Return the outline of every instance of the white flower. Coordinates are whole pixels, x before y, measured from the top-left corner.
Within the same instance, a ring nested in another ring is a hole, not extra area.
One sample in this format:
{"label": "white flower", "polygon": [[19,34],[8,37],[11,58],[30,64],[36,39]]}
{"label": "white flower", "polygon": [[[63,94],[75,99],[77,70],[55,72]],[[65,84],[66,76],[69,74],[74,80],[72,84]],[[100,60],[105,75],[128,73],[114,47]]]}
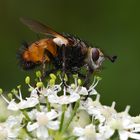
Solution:
{"label": "white flower", "polygon": [[36,115],[36,122],[34,123],[29,122],[27,126],[27,130],[30,132],[35,130],[36,132],[37,137],[41,139],[41,138],[44,139],[48,138],[49,137],[48,130],[48,129],[57,130],[59,129],[59,121],[56,120],[55,122],[54,119],[55,119],[59,116],[58,115],[54,110],[50,110],[52,111],[46,113],[44,112],[37,112]]}
{"label": "white flower", "polygon": [[8,101],[8,105],[7,109],[13,111],[18,111],[19,109],[17,103],[16,104],[15,99],[12,99],[9,103]]}
{"label": "white flower", "polygon": [[61,104],[69,104],[75,102],[79,99],[80,99],[80,95],[78,94],[74,93],[70,95],[66,95],[58,96],[54,94],[53,95],[49,95],[48,98],[49,102],[53,104],[54,103],[63,105]]}
{"label": "white flower", "polygon": [[18,103],[18,108],[20,109],[24,109],[28,108],[35,107],[39,102],[38,98],[32,97],[28,97],[30,98],[26,98],[26,100],[23,100]]}
{"label": "white flower", "polygon": [[[92,100],[92,98],[89,98],[86,101],[81,102],[81,108],[82,108],[88,111],[87,112],[89,112],[89,114],[92,112],[92,109],[98,108],[97,109],[100,109],[104,107],[101,104],[99,100],[100,100],[100,95],[98,94],[95,101]],[[87,109],[88,109],[88,110]]]}
{"label": "white flower", "polygon": [[5,126],[3,126],[5,125],[1,123],[0,126],[0,138],[1,140],[5,140],[8,136],[8,132]]}
{"label": "white flower", "polygon": [[[100,96],[95,89],[100,79],[99,77],[95,77],[92,85],[88,88],[81,86],[81,81],[75,74],[74,83],[70,85],[62,86],[62,81],[59,85],[55,85],[56,75],[50,75],[51,79],[46,88],[41,80],[40,73],[37,73],[37,82],[36,87],[32,87],[30,84],[30,77],[26,78],[26,82],[29,86],[30,95],[24,99],[22,97],[20,86],[17,87],[19,91],[15,90],[10,91],[13,94],[8,94],[9,99],[6,99],[2,93],[2,89],[0,89],[0,94],[3,99],[7,102],[9,110],[16,111],[18,112],[18,116],[10,116],[4,123],[0,123],[0,140],[13,140],[20,139],[31,140],[29,139],[38,140],[43,140],[64,139],[75,138],[78,140],[104,140],[111,139],[114,135],[117,130],[120,140],[128,140],[129,138],[136,139],[140,139],[140,116],[132,117],[128,114],[129,106],[127,107],[125,111],[118,113],[115,109],[115,102],[113,102],[111,106],[102,105],[100,101]],[[88,95],[96,95],[96,99],[94,100],[88,96],[89,97],[85,100],[84,95],[85,97]],[[14,99],[15,96],[18,100]],[[61,76],[60,78],[61,82],[62,80]],[[24,130],[26,126],[26,131]]]}
{"label": "white flower", "polygon": [[37,97],[39,97],[37,93],[38,93],[38,88],[34,88],[31,92],[30,98],[31,97],[39,98]]}
{"label": "white flower", "polygon": [[123,120],[114,119],[110,121],[108,125],[100,127],[100,129],[99,129],[102,134],[104,133],[104,135],[106,138],[107,139],[111,137],[115,132],[115,130],[118,130],[119,135],[120,139],[121,140],[127,140],[129,138],[136,139],[140,139],[140,134],[132,132],[131,131],[129,128],[128,120],[126,119],[127,120],[123,119]]}
{"label": "white flower", "polygon": [[5,101],[4,100],[0,98],[0,121],[3,121],[7,119],[8,117],[12,112],[8,110],[7,109],[7,105]]}
{"label": "white flower", "polygon": [[135,117],[132,117],[133,122],[138,123],[140,124],[140,115],[139,115]]}
{"label": "white flower", "polygon": [[71,94],[76,93],[82,95],[88,95],[88,91],[85,87],[77,86],[76,88],[75,84],[73,88],[73,85],[67,87],[67,92]]}
{"label": "white flower", "polygon": [[28,112],[29,119],[30,118],[33,122],[36,118],[36,115],[38,111],[37,109],[32,109],[32,110]]}
{"label": "white flower", "polygon": [[81,109],[83,109],[87,111],[89,115],[90,115],[96,119],[100,121],[100,123],[103,123],[105,120],[105,116],[103,115],[101,110],[103,110],[103,107],[99,101],[100,96],[98,94],[95,101],[94,101],[90,98],[88,98],[85,102],[81,102]]}
{"label": "white flower", "polygon": [[18,137],[19,133],[20,129],[21,131],[22,125],[21,124],[22,120],[22,116],[9,116],[9,117],[5,123],[4,122],[5,130],[4,134],[7,134],[7,138],[9,138],[14,139]]}
{"label": "white flower", "polygon": [[97,95],[97,91],[93,88],[88,89],[85,87],[79,86],[75,87],[77,86],[73,87],[74,86],[68,86],[67,91],[68,93],[73,94],[71,93],[76,93],[80,95],[85,95],[83,96],[88,95]]}
{"label": "white flower", "polygon": [[102,78],[98,77],[95,76],[92,84],[89,88],[88,90],[88,94],[91,95],[97,95],[98,94],[96,90],[95,89],[95,88],[101,79]]}
{"label": "white flower", "polygon": [[104,140],[104,138],[98,133],[96,133],[95,126],[92,124],[87,125],[85,128],[78,127],[75,127],[73,131],[73,134],[78,137],[78,140]]}
{"label": "white flower", "polygon": [[84,110],[80,110],[76,113],[75,117],[74,117],[72,122],[71,123],[68,131],[74,130],[72,129],[75,127],[84,127],[91,122],[89,114]]}
{"label": "white flower", "polygon": [[30,97],[29,97],[25,99],[22,98],[22,96],[20,88],[19,89],[19,94],[14,95],[16,96],[16,97],[19,101],[20,102],[16,102],[15,99],[11,99],[11,101],[10,101],[7,99],[1,94],[1,96],[8,104],[7,110],[8,108],[8,110],[17,111],[21,109],[24,109],[34,107],[39,103],[39,100],[37,94],[36,89],[33,89],[31,93]]}
{"label": "white flower", "polygon": [[61,84],[59,85],[54,85],[50,87],[44,88],[42,88],[39,92],[44,96],[48,96],[54,94],[56,94],[62,90],[61,88]]}
{"label": "white flower", "polygon": [[26,100],[23,100],[23,99],[18,103],[16,103],[14,99],[9,102],[8,109],[13,111],[17,111],[21,109],[24,109],[34,107],[39,103],[39,100],[37,98],[33,97],[28,97],[30,98],[26,98]]}
{"label": "white flower", "polygon": [[[124,112],[113,115],[112,114],[112,119],[110,116],[110,120],[109,118],[107,122],[106,120],[106,124],[99,126],[99,132],[104,135],[105,138],[107,139],[111,137],[115,132],[116,129],[118,131],[120,140],[128,140],[128,138],[136,139],[140,139],[140,134],[136,133],[133,131],[137,126],[137,124],[135,125],[130,116],[127,112],[128,110],[128,106]],[[140,128],[140,124],[138,127]]]}
{"label": "white flower", "polygon": [[114,116],[116,116],[117,113],[115,109],[114,110],[115,104],[115,102],[113,102],[111,107],[107,106],[104,105],[102,109],[101,110],[101,114],[105,117],[106,121],[107,121]]}

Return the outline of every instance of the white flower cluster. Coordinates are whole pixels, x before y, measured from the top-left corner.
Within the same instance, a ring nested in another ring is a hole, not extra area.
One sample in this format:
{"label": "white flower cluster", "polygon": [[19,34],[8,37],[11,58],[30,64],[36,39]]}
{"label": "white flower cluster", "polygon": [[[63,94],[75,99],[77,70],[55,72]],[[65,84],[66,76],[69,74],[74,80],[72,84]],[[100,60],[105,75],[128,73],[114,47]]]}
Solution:
{"label": "white flower cluster", "polygon": [[[111,106],[106,106],[101,104],[99,100],[101,96],[96,92],[95,87],[98,83],[100,79],[99,77],[95,77],[92,85],[88,89],[82,86],[81,85],[81,80],[76,76],[74,76],[74,82],[70,85],[63,85],[61,81],[60,84],[56,84],[57,77],[53,74],[50,75],[50,79],[46,86],[42,83],[41,78],[41,74],[37,71],[37,82],[35,87],[31,86],[30,82],[30,78],[28,76],[25,80],[29,87],[29,97],[24,98],[19,85],[17,90],[13,89],[7,98],[2,94],[2,90],[0,90],[1,96],[8,104],[7,109],[17,113],[18,111],[17,115],[10,115],[5,122],[0,122],[0,140],[104,140],[113,139],[117,138],[121,140],[126,140],[130,138],[140,140],[140,116],[133,117],[128,114],[129,106],[126,107],[125,111],[118,113],[115,109],[115,102],[113,102]],[[93,100],[93,96],[97,97]]]}

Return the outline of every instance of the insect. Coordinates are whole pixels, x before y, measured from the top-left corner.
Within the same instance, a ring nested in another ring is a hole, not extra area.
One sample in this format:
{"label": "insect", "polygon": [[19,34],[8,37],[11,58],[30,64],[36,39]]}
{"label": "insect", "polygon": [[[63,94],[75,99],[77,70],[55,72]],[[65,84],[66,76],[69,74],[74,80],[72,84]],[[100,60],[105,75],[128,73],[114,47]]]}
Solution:
{"label": "insect", "polygon": [[51,28],[49,26],[45,25],[38,21],[26,18],[20,18],[21,22],[30,28],[32,31],[45,35],[46,37],[42,39],[40,39],[30,44],[25,43],[23,44],[23,48],[19,53],[20,60],[20,64],[23,69],[28,70],[35,68],[37,66],[42,65],[44,70],[46,65],[53,64],[53,68],[49,71],[62,70],[64,74],[65,73],[79,73],[80,76],[80,72],[79,72],[82,67],[85,67],[87,71],[86,78],[85,82],[86,80],[87,82],[90,75],[90,74],[97,70],[102,66],[102,62],[107,58],[108,59],[112,62],[114,62],[117,57],[115,56],[110,57],[110,56],[104,54],[101,50],[100,48],[92,47],[89,44],[77,37],[69,34],[62,34],[55,31]]}

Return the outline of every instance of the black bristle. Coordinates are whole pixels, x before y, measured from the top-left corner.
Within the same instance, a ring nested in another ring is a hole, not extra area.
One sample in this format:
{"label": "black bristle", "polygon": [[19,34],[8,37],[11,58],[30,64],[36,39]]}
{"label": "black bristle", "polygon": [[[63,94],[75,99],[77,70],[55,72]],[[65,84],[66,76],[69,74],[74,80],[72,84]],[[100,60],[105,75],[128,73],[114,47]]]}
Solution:
{"label": "black bristle", "polygon": [[112,56],[112,62],[115,62],[117,58],[117,56]]}

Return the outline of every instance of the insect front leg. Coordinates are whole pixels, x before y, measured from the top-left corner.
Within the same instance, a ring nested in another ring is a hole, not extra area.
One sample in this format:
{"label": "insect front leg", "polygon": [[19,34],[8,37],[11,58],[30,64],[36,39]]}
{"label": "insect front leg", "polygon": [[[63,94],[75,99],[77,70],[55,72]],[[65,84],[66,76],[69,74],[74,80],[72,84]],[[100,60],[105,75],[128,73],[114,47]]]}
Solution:
{"label": "insect front leg", "polygon": [[88,68],[85,80],[84,81],[83,87],[84,86],[87,88],[89,88],[90,78],[92,74],[94,71]]}
{"label": "insect front leg", "polygon": [[[84,85],[82,86],[85,86],[88,90],[90,82],[90,78],[94,71],[92,68],[91,70],[88,66],[88,70],[85,81],[84,80]],[[89,92],[88,94],[85,98],[86,101],[87,99],[90,95]]]}

